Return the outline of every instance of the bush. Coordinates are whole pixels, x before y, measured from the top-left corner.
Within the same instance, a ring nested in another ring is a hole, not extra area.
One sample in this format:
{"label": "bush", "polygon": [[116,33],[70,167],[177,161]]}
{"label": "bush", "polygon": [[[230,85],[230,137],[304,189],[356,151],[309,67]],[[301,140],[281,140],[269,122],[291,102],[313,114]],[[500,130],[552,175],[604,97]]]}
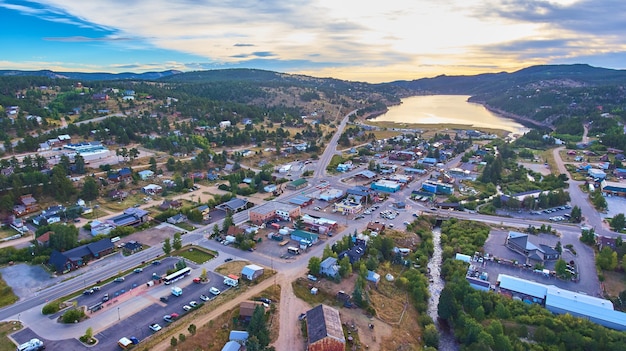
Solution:
{"label": "bush", "polygon": [[42,309],[42,314],[46,315],[53,314],[59,311],[60,310],[59,303],[55,301],[54,301],[45,305]]}
{"label": "bush", "polygon": [[71,309],[67,311],[62,315],[61,319],[63,323],[73,323],[76,321],[80,321],[84,316],[85,315],[83,311],[75,309]]}

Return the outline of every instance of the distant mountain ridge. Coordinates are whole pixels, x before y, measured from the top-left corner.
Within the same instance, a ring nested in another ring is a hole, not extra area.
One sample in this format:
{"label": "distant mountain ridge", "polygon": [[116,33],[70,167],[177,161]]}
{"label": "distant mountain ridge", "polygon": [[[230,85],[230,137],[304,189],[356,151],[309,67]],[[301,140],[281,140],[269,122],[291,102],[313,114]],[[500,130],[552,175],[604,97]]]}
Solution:
{"label": "distant mountain ridge", "polygon": [[470,95],[501,92],[514,87],[543,82],[552,82],[553,85],[564,84],[572,86],[589,86],[626,84],[626,70],[619,70],[595,67],[585,64],[572,64],[570,65],[541,65],[528,67],[511,73],[504,72],[494,73],[489,73],[467,76],[452,76],[442,75],[431,78],[425,78],[408,81],[395,81],[388,84],[404,88],[412,91],[436,94],[466,94]]}
{"label": "distant mountain ridge", "polygon": [[49,70],[28,71],[16,70],[0,70],[0,76],[41,76],[51,78],[69,79],[90,81],[101,80],[126,80],[130,79],[141,80],[155,80],[183,73],[183,72],[175,70],[170,70],[158,72],[133,73],[131,72],[116,73],[98,72],[89,73],[83,72],[57,72]]}

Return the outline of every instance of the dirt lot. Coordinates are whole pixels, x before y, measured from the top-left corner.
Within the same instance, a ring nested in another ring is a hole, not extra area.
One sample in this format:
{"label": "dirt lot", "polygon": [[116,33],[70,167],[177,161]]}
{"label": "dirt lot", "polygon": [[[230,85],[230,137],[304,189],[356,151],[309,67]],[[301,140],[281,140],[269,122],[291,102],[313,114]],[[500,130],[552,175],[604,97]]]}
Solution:
{"label": "dirt lot", "polygon": [[172,238],[175,233],[183,231],[182,229],[175,229],[170,226],[164,225],[160,225],[155,227],[142,231],[134,233],[124,238],[123,242],[128,242],[133,240],[146,245],[152,246],[156,246],[160,245],[166,237]]}

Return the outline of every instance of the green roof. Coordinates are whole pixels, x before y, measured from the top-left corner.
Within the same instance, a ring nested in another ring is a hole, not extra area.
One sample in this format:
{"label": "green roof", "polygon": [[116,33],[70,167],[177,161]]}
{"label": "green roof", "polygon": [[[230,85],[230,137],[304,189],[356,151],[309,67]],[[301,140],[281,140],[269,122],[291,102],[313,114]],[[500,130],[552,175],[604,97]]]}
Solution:
{"label": "green roof", "polygon": [[294,230],[291,234],[292,236],[296,236],[300,238],[309,240],[313,242],[317,241],[319,236],[317,234],[306,231],[300,230]]}
{"label": "green roof", "polygon": [[307,180],[302,178],[295,180],[290,183],[291,186],[297,187],[303,185],[307,183]]}

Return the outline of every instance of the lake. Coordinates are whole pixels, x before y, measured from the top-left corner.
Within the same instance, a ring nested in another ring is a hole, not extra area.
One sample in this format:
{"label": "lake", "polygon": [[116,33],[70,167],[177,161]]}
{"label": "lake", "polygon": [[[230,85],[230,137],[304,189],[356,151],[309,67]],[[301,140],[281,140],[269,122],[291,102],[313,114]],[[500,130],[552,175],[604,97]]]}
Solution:
{"label": "lake", "polygon": [[430,95],[428,96],[415,96],[402,99],[402,104],[390,107],[386,113],[375,118],[371,121],[379,121],[416,124],[454,124],[467,125],[474,129],[486,128],[503,130],[518,134],[523,134],[530,129],[511,119],[502,117],[489,111],[483,106],[479,104],[467,102],[469,96],[465,95]]}

